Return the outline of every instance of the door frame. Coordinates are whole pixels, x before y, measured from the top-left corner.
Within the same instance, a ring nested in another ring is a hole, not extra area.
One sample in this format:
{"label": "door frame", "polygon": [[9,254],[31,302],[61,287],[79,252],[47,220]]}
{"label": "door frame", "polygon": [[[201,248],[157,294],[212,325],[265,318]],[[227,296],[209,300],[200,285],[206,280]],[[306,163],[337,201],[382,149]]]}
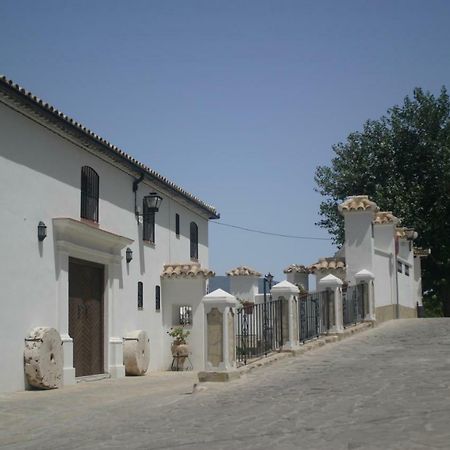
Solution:
{"label": "door frame", "polygon": [[118,322],[123,318],[115,317],[115,303],[119,301],[123,274],[122,270],[125,248],[133,243],[133,240],[71,218],[53,218],[52,221],[55,250],[55,277],[57,281],[56,296],[56,304],[58,324],[58,330],[62,338],[64,358],[63,379],[65,385],[76,384],[75,371],[73,364],[73,342],[68,333],[69,305],[69,257],[104,265],[104,294],[103,298],[104,326],[104,372],[109,374],[113,377],[125,377],[125,371],[123,363],[123,337]]}

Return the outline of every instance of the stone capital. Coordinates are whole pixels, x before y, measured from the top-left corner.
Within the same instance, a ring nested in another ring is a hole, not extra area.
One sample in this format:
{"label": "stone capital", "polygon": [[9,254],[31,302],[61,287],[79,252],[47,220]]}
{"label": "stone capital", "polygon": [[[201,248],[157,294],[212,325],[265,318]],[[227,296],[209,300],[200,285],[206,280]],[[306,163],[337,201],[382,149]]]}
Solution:
{"label": "stone capital", "polygon": [[339,287],[343,284],[342,280],[331,274],[330,274],[322,278],[319,282],[319,284],[321,288],[329,288],[334,289]]}

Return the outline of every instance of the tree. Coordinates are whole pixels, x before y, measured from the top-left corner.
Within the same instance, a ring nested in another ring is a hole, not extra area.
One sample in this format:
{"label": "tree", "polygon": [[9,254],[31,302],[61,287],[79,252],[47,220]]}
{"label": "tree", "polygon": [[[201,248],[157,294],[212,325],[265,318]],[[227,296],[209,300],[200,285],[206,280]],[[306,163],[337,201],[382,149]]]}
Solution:
{"label": "tree", "polygon": [[350,133],[345,142],[333,146],[334,155],[330,166],[320,166],[316,169],[315,180],[317,184],[316,190],[326,197],[320,206],[321,219],[318,225],[327,229],[338,245],[343,243],[343,221],[337,210],[337,206],[347,195],[368,194],[384,211],[391,211],[401,219],[404,226],[412,227],[420,234],[414,245],[431,249],[431,255],[423,260],[423,271],[422,276],[425,306],[439,305],[444,316],[450,316],[450,100],[444,86],[437,97],[416,87],[412,98],[406,97],[402,106],[395,106],[388,110],[386,115],[377,120],[365,122],[362,131]]}

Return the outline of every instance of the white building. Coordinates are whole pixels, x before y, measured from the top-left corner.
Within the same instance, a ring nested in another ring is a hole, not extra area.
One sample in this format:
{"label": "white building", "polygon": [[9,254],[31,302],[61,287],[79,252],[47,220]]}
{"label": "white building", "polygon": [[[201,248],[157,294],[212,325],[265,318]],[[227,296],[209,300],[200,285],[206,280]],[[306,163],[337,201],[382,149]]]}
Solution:
{"label": "white building", "polygon": [[[316,287],[323,277],[331,274],[351,285],[357,284],[356,274],[366,271],[373,276],[375,311],[376,321],[383,321],[396,318],[417,317],[417,305],[422,305],[421,268],[420,258],[427,256],[428,251],[413,248],[413,241],[418,235],[413,229],[398,226],[400,222],[391,212],[380,212],[378,206],[365,195],[348,197],[339,207],[340,213],[344,216],[345,242],[342,248],[332,257],[322,259],[306,268],[316,276]],[[289,268],[284,271],[292,277],[293,269],[288,272]],[[293,265],[291,267],[305,267]]]}
{"label": "white building", "polygon": [[[23,356],[25,336],[36,326],[54,327],[61,334],[64,355],[63,384],[73,384],[79,376],[106,374],[115,377],[124,376],[123,339],[132,330],[146,330],[150,344],[150,370],[166,370],[171,366],[170,338],[165,331],[183,321],[188,327],[204,318],[200,303],[206,292],[207,278],[213,274],[208,268],[208,220],[220,217],[215,209],[184,190],[35,96],[2,77],[0,83],[0,194],[2,230],[0,244],[4,258],[1,274],[0,352],[2,363],[0,371],[0,391],[11,391],[25,389]],[[203,328],[200,324],[190,338],[194,351],[191,358],[194,367],[203,363]],[[151,208],[162,199],[159,210]],[[42,234],[38,238],[38,223]]]}

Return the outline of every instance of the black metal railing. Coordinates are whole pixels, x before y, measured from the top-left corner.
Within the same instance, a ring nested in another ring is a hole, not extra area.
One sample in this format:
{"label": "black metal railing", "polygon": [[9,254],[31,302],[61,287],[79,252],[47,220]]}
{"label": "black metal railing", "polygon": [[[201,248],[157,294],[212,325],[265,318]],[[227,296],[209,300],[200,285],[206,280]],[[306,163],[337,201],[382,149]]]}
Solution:
{"label": "black metal railing", "polygon": [[304,342],[316,338],[325,333],[330,329],[330,305],[332,293],[329,291],[323,291],[319,292],[313,292],[299,297],[299,338],[300,342]]}
{"label": "black metal railing", "polygon": [[343,323],[344,327],[357,324],[364,319],[366,311],[366,307],[367,285],[363,283],[360,284],[344,287],[342,293],[343,299]]}
{"label": "black metal railing", "polygon": [[236,357],[238,364],[247,364],[248,360],[264,356],[272,352],[280,350],[283,344],[283,326],[287,327],[289,325],[283,323],[283,304],[282,300],[274,300],[259,304],[248,304],[238,308],[236,315],[237,319],[236,350]]}

